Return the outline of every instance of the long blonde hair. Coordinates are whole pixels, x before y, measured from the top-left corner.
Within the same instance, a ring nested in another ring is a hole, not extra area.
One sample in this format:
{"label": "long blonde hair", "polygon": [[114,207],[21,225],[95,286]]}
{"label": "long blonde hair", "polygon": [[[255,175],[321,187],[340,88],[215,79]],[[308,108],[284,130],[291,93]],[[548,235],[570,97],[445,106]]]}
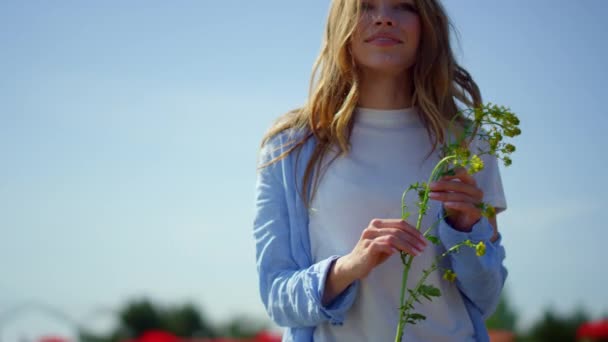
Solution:
{"label": "long blonde hair", "polygon": [[[361,12],[361,2],[357,0],[332,0],[321,51],[314,64],[310,84],[308,100],[303,107],[295,109],[281,116],[266,133],[261,142],[262,147],[274,136],[286,130],[293,129],[309,132],[296,141],[289,143],[290,147],[279,156],[260,166],[264,167],[282,159],[305,144],[309,139],[314,138],[317,142],[311,157],[306,167],[302,183],[307,190],[310,184],[314,168],[320,169],[322,159],[332,146],[338,146],[341,154],[347,154],[349,150],[349,139],[352,129],[352,114],[358,102],[360,89],[360,82],[354,58],[349,49],[349,42],[356,28]],[[479,88],[468,72],[457,64],[452,51],[449,38],[449,29],[452,25],[440,0],[414,0],[421,23],[420,42],[415,63],[412,67],[412,78],[413,86],[412,105],[417,106],[420,117],[425,126],[432,144],[431,155],[438,145],[446,141],[445,131],[449,122],[457,113],[459,109],[455,100],[459,100],[467,107],[479,106],[482,102]],[[315,189],[309,198],[306,191],[299,193],[307,206],[314,195]],[[316,177],[314,188],[319,184]],[[461,119],[457,118],[456,122],[463,123]]]}

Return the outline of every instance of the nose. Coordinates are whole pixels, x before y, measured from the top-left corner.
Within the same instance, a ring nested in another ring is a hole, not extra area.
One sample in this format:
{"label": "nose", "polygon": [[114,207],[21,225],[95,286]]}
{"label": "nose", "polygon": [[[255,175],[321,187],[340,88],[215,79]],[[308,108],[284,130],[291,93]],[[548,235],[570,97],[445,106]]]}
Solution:
{"label": "nose", "polygon": [[379,8],[374,18],[374,25],[378,26],[385,25],[389,26],[393,26],[395,25],[395,21],[390,10],[391,9],[385,8],[388,6],[381,6],[383,7]]}

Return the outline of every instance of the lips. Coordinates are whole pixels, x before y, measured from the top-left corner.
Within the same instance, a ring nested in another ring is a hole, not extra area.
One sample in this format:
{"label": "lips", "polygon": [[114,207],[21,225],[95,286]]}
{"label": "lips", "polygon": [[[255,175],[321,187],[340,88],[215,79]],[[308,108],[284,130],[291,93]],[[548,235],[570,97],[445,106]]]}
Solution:
{"label": "lips", "polygon": [[371,36],[364,41],[368,43],[371,42],[375,40],[380,41],[390,42],[391,41],[397,43],[403,43],[403,41],[402,41],[395,36],[387,33],[378,33]]}

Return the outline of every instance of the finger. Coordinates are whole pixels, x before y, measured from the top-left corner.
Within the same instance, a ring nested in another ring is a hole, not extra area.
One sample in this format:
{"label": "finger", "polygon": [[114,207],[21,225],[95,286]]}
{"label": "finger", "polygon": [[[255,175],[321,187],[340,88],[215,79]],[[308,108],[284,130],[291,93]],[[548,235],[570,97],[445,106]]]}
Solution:
{"label": "finger", "polygon": [[388,242],[382,241],[374,241],[371,245],[371,250],[375,253],[384,253],[390,255],[391,255],[397,250],[392,247]]}
{"label": "finger", "polygon": [[425,242],[425,239],[421,232],[419,231],[404,220],[396,219],[375,219],[371,221],[373,226],[379,228],[396,228],[400,229],[413,236]]}
{"label": "finger", "polygon": [[476,181],[472,175],[468,174],[468,173],[465,168],[460,167],[455,170],[455,175],[441,177],[441,180],[449,180],[458,179],[465,183],[473,185],[476,185]]}
{"label": "finger", "polygon": [[363,238],[367,239],[371,239],[371,240],[375,239],[380,236],[385,235],[386,235],[381,228],[371,227],[365,229],[362,235]]}
{"label": "finger", "polygon": [[378,234],[379,229],[374,227],[369,227],[365,229],[364,229],[361,235],[361,239],[373,239],[377,237],[379,233]]}
{"label": "finger", "polygon": [[376,219],[372,220],[372,225],[378,228],[389,228],[393,227],[403,229],[412,229],[416,232],[416,229],[406,221],[401,219]]}
{"label": "finger", "polygon": [[473,193],[473,194],[462,192],[446,192],[434,191],[429,194],[429,198],[436,201],[445,202],[447,201],[458,202],[479,203],[483,198],[483,193],[477,191],[471,190],[466,190]]}
{"label": "finger", "polygon": [[464,167],[460,166],[458,167],[456,167],[454,171],[455,171],[455,175],[462,175],[467,174],[467,170]]}
{"label": "finger", "polygon": [[481,210],[474,205],[473,203],[461,202],[455,202],[449,201],[442,204],[447,208],[461,212],[474,214],[476,215],[481,214]]}
{"label": "finger", "polygon": [[469,196],[477,201],[482,201],[484,194],[482,190],[475,186],[458,182],[448,181],[443,182],[438,182],[434,185],[431,186],[431,192],[429,192],[429,198],[436,199],[437,194],[444,193],[458,193],[463,194]]}
{"label": "finger", "polygon": [[363,234],[363,238],[372,240],[376,240],[380,237],[394,235],[399,239],[411,245],[416,247],[417,249],[422,250],[428,245],[428,243],[422,234],[411,234],[401,229],[397,228],[367,228]]}
{"label": "finger", "polygon": [[414,244],[408,241],[403,240],[394,235],[385,235],[377,238],[375,241],[381,241],[389,244],[393,247],[399,250],[416,256],[422,253],[423,249],[418,247]]}
{"label": "finger", "polygon": [[400,227],[407,228],[407,227],[415,229],[415,227],[411,226],[407,221],[400,219],[384,219],[376,218],[371,221],[371,224],[379,228],[388,227]]}
{"label": "finger", "polygon": [[419,234],[414,235],[407,232],[401,229],[397,228],[380,228],[379,231],[379,235],[392,235],[396,236],[400,239],[416,246],[420,249],[422,249],[427,246],[427,242],[423,235],[418,232]]}
{"label": "finger", "polygon": [[461,182],[447,181],[438,181],[430,184],[429,187],[431,190],[429,196],[435,192],[444,192],[451,191],[464,193],[480,201],[483,199],[483,191],[475,185],[473,185]]}

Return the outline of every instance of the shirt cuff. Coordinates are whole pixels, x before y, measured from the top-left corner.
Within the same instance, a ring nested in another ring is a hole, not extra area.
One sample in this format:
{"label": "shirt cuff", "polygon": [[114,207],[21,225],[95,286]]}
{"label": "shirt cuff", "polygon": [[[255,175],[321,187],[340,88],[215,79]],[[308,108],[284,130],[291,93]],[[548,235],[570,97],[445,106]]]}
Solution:
{"label": "shirt cuff", "polygon": [[[444,218],[439,222],[438,231],[439,237],[446,249],[448,249],[464,241],[469,240],[474,243],[480,241],[489,242],[494,233],[493,227],[485,216],[482,216],[479,221],[472,226],[472,230],[469,232],[460,231],[450,226]],[[445,216],[445,212],[443,208],[439,212],[438,218]]]}
{"label": "shirt cuff", "polygon": [[323,306],[322,299],[325,289],[326,280],[328,276],[331,266],[340,256],[335,255],[317,263],[315,266],[320,277],[318,283],[319,288],[316,295],[317,303],[322,311],[329,319],[332,325],[342,325],[345,318],[345,314],[354,302],[359,286],[360,281],[356,280],[352,283],[342,292],[327,306]]}

